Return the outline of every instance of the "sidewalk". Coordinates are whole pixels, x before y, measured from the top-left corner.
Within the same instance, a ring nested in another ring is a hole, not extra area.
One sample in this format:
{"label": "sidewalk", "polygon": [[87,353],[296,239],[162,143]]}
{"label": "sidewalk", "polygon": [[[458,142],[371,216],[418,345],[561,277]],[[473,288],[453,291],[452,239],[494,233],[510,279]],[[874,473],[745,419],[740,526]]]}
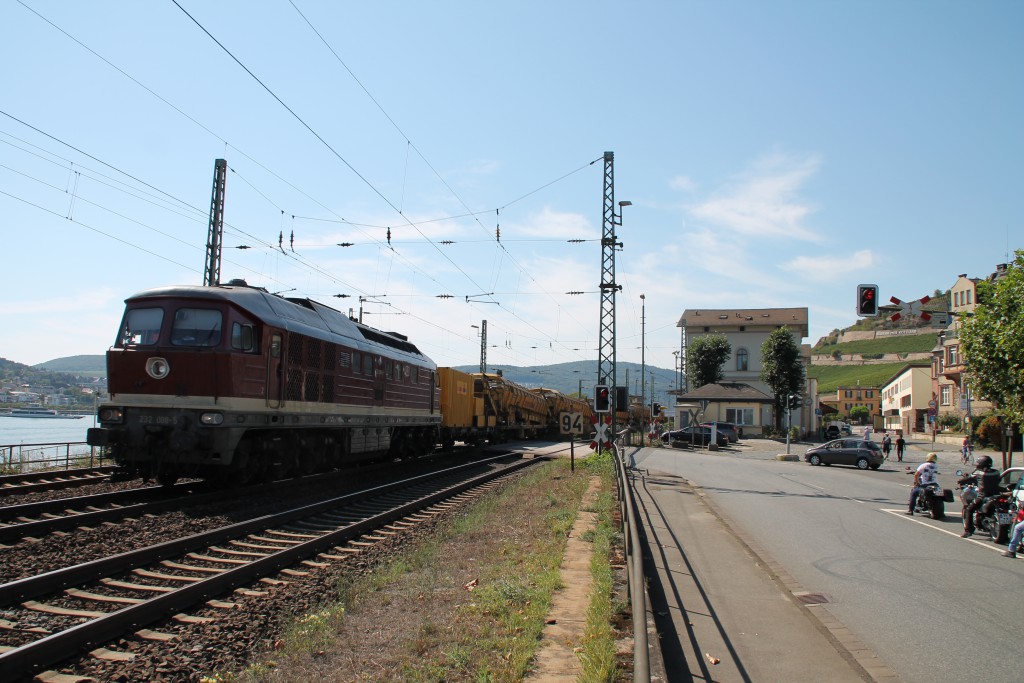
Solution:
{"label": "sidewalk", "polygon": [[634,485],[645,541],[645,572],[648,578],[652,614],[660,632],[665,671],[653,671],[669,681],[741,682],[762,681],[818,682],[899,681],[893,672],[825,610],[813,604],[816,596],[805,591],[751,539],[735,534],[701,492],[674,475],[637,470]]}

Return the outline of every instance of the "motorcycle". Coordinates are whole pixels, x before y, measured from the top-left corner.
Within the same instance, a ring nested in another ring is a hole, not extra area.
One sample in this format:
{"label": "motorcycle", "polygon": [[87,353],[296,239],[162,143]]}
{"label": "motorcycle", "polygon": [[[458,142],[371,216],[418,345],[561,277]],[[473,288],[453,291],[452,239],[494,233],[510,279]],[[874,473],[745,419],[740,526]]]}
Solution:
{"label": "motorcycle", "polygon": [[[974,525],[977,532],[988,535],[992,541],[998,544],[1007,544],[1014,517],[1011,508],[1013,504],[1012,496],[1007,492],[1003,492],[989,498],[974,511]],[[980,494],[976,480],[960,484],[960,497],[964,509],[977,500]],[[957,477],[962,476],[962,470],[957,470]]]}
{"label": "motorcycle", "polygon": [[925,484],[921,493],[918,497],[915,504],[914,513],[929,516],[933,519],[938,520],[944,519],[945,515],[944,506],[944,502],[953,502],[953,490],[940,488],[937,482],[932,483]]}

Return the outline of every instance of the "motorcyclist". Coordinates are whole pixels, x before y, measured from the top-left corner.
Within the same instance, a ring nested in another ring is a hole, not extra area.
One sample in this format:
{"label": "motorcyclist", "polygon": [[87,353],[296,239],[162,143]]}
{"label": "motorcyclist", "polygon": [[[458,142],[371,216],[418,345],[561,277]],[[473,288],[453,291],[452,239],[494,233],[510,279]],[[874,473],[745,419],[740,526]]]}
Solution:
{"label": "motorcyclist", "polygon": [[938,456],[936,452],[932,452],[927,455],[926,461],[919,466],[914,474],[914,486],[911,493],[907,515],[913,515],[918,498],[923,492],[926,485],[936,482],[938,473],[936,464]]}
{"label": "motorcyclist", "polygon": [[967,538],[975,532],[975,511],[982,507],[990,498],[1001,493],[999,484],[1001,472],[993,467],[993,459],[985,454],[975,459],[975,471],[961,478],[958,483],[961,487],[972,484],[978,485],[979,494],[963,511],[964,531],[960,537]]}

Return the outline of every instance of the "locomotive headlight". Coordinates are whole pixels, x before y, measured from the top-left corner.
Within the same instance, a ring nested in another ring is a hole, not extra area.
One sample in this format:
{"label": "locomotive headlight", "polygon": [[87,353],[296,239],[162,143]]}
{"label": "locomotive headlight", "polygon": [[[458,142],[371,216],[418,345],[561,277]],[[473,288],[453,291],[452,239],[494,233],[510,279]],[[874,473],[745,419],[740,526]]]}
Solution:
{"label": "locomotive headlight", "polygon": [[224,419],[223,414],[219,413],[203,413],[200,417],[201,423],[205,425],[218,425],[222,424]]}
{"label": "locomotive headlight", "polygon": [[98,412],[98,417],[101,422],[110,423],[119,423],[123,422],[123,413],[122,409],[114,407],[104,407]]}
{"label": "locomotive headlight", "polygon": [[169,375],[170,367],[166,359],[158,357],[154,357],[147,360],[146,365],[146,371],[148,375],[155,379],[162,379]]}

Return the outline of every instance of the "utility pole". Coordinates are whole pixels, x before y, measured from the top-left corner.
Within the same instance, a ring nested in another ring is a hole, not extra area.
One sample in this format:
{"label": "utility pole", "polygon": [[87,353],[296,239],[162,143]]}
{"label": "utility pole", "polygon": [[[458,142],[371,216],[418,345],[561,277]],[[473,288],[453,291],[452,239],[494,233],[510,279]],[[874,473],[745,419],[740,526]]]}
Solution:
{"label": "utility pole", "polygon": [[[616,346],[615,295],[622,287],[615,282],[615,250],[623,245],[616,240],[615,227],[621,224],[621,208],[632,204],[628,201],[619,202],[619,214],[615,210],[614,187],[614,153],[608,150],[604,155],[604,167],[602,233],[601,292],[597,384],[612,386],[612,396],[617,395],[616,368]],[[615,412],[624,406],[617,406],[613,403],[611,411],[612,440],[616,431]]]}
{"label": "utility pole", "polygon": [[216,286],[220,284],[220,278],[226,177],[226,159],[216,159],[215,164],[213,186],[209,219],[208,241],[206,247],[206,264],[204,274],[204,286]]}
{"label": "utility pole", "polygon": [[486,355],[487,351],[487,321],[482,319],[481,334],[480,367],[480,371],[482,374],[486,373],[487,363]]}

